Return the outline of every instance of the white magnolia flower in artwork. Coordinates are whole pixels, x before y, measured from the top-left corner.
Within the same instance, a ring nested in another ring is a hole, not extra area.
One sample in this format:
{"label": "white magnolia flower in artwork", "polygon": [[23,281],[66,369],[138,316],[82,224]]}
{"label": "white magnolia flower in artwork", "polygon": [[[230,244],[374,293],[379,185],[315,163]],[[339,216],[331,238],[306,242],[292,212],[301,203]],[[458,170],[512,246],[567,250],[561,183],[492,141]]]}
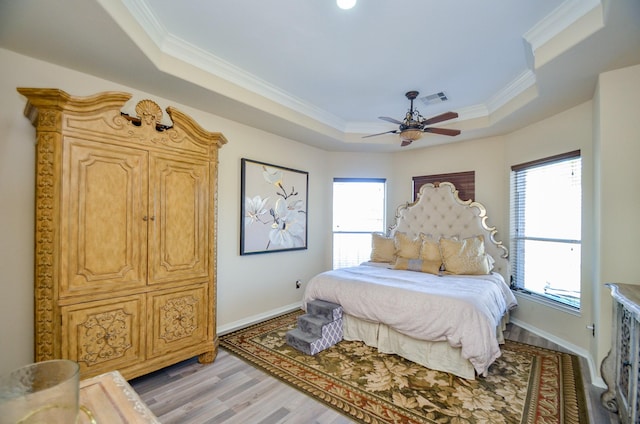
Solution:
{"label": "white magnolia flower in artwork", "polygon": [[298,199],[299,200],[294,200],[288,203],[287,206],[289,210],[293,210],[305,212],[303,210],[304,206],[304,202],[302,200]]}
{"label": "white magnolia flower in artwork", "polygon": [[275,207],[271,210],[274,220],[271,226],[272,228],[269,234],[270,243],[285,248],[291,248],[304,246],[305,226],[305,212],[301,210],[303,203],[299,201],[288,203],[284,198],[279,198],[276,202]]}
{"label": "white magnolia flower in artwork", "polygon": [[265,180],[271,184],[275,185],[277,188],[282,188],[283,172],[263,165],[263,176]]}
{"label": "white magnolia flower in artwork", "polygon": [[270,197],[263,199],[258,194],[252,198],[247,196],[245,199],[245,224],[249,225],[255,222],[259,222],[264,223],[261,219],[262,216],[268,213],[268,211],[265,207]]}
{"label": "white magnolia flower in artwork", "polygon": [[[275,188],[275,194],[269,195],[262,191],[260,195],[252,196],[248,195],[244,197],[244,208],[243,225],[247,226],[258,223],[264,225],[261,230],[259,225],[247,234],[257,239],[253,243],[264,240],[266,244],[263,250],[279,250],[301,248],[306,248],[306,227],[307,223],[306,206],[306,196],[301,195],[294,184],[286,185],[285,180],[288,174],[282,169],[265,165],[261,165],[262,176],[264,181]],[[264,184],[259,185],[261,191],[266,189]]]}

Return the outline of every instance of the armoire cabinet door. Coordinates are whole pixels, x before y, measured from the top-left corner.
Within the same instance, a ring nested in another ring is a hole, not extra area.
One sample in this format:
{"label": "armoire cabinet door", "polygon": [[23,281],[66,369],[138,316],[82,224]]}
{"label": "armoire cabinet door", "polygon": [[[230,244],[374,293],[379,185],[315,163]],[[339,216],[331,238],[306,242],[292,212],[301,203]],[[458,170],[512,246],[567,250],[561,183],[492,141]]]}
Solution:
{"label": "armoire cabinet door", "polygon": [[156,155],[150,157],[150,190],[151,196],[149,230],[149,284],[173,282],[182,283],[206,281],[209,276],[209,242],[208,238],[209,226],[208,218],[209,192],[209,162],[189,160],[188,162]]}
{"label": "armoire cabinet door", "polygon": [[62,258],[62,275],[69,277],[61,279],[61,295],[109,292],[116,289],[120,291],[146,286],[147,260],[147,222],[143,219],[147,214],[148,194],[147,190],[148,168],[148,152],[86,141],[67,139],[64,152],[65,170],[63,181],[63,199],[69,199],[62,206],[62,216],[69,217],[61,222],[61,234],[62,252],[67,252]]}
{"label": "armoire cabinet door", "polygon": [[62,357],[75,361],[79,363],[82,376],[85,377],[120,368],[144,360],[145,356],[145,295],[137,295],[65,306],[61,307],[63,332],[62,339]]}
{"label": "armoire cabinet door", "polygon": [[174,290],[157,291],[149,294],[147,308],[150,312],[151,320],[148,327],[151,331],[148,335],[148,349],[150,358],[177,351],[207,342],[207,338],[210,312],[207,307],[207,284],[202,284],[193,288],[182,289],[178,291]]}

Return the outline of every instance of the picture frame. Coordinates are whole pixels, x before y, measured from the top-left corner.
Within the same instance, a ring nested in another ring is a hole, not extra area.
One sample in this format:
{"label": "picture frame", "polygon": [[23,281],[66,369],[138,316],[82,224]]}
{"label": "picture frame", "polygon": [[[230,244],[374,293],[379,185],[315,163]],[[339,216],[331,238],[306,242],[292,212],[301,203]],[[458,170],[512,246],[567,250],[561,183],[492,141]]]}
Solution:
{"label": "picture frame", "polygon": [[248,159],[241,158],[241,200],[240,255],[246,255],[307,249],[308,219],[308,172]]}

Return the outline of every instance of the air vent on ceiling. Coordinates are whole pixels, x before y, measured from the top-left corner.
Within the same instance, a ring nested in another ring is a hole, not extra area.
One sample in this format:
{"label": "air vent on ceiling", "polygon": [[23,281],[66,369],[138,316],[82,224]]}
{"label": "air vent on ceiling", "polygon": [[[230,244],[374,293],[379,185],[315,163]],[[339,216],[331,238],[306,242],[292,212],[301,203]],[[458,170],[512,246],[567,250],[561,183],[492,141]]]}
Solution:
{"label": "air vent on ceiling", "polygon": [[440,92],[436,93],[421,97],[420,99],[425,105],[429,105],[433,104],[440,103],[447,101],[448,99],[445,93],[443,92]]}

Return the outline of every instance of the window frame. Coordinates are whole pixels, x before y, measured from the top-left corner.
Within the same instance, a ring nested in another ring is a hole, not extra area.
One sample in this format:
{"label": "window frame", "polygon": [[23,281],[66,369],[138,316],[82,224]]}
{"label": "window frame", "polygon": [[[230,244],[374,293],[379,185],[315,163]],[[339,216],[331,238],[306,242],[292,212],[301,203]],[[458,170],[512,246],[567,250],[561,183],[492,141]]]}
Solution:
{"label": "window frame", "polygon": [[[535,160],[511,166],[510,187],[511,200],[510,213],[511,234],[510,239],[512,245],[510,258],[512,271],[511,280],[511,289],[519,293],[526,295],[549,306],[568,312],[576,314],[580,313],[582,306],[582,256],[578,268],[580,279],[580,289],[578,301],[576,306],[567,301],[559,300],[553,296],[528,290],[525,286],[525,282],[520,280],[519,275],[524,278],[522,269],[524,265],[519,261],[525,261],[524,245],[519,249],[520,241],[529,240],[535,240],[546,242],[573,244],[579,245],[582,253],[582,231],[583,199],[582,160],[581,149],[572,151]],[[517,184],[517,173],[541,167],[557,164],[561,162],[571,161],[580,159],[581,176],[580,183],[581,198],[580,209],[580,239],[573,239],[546,237],[542,239],[534,237],[518,237],[518,228],[522,228],[518,206],[519,202],[516,194]]]}
{"label": "window frame", "polygon": [[332,268],[334,268],[336,263],[335,252],[336,248],[335,243],[335,234],[370,234],[374,231],[335,231],[334,228],[335,223],[334,220],[335,208],[333,205],[333,200],[335,196],[333,189],[335,183],[379,183],[383,184],[384,191],[383,198],[383,204],[382,229],[379,231],[385,233],[387,229],[387,178],[368,178],[346,177],[334,177],[332,183]]}

